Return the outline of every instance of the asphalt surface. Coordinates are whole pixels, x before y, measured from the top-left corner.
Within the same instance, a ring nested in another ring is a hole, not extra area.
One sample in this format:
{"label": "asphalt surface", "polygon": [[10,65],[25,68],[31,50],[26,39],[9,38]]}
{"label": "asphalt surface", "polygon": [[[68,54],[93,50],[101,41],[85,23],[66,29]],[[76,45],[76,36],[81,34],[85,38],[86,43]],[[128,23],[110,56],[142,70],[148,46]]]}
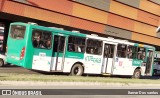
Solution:
{"label": "asphalt surface", "polygon": [[13,65],[7,65],[3,67],[0,67],[0,73],[17,73],[30,74],[39,74],[36,72],[31,70],[25,69],[24,68]]}

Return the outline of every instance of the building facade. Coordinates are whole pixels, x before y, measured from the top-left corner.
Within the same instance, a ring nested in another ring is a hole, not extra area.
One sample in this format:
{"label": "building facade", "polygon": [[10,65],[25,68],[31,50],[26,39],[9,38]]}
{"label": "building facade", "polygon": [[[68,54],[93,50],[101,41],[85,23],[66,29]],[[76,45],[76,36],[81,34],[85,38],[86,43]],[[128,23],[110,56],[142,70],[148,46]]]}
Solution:
{"label": "building facade", "polygon": [[[158,50],[160,46],[160,34],[156,32],[156,30],[160,24],[160,0],[0,0],[0,19],[3,20],[9,20],[10,22],[19,21],[25,21],[23,22],[32,21],[36,21],[40,22],[40,24],[44,25],[48,23],[61,26],[72,29],[77,29],[81,31],[83,33],[95,33],[99,34],[103,36],[111,36],[129,40],[137,42],[150,44],[156,46]],[[42,23],[45,22],[45,24]]]}

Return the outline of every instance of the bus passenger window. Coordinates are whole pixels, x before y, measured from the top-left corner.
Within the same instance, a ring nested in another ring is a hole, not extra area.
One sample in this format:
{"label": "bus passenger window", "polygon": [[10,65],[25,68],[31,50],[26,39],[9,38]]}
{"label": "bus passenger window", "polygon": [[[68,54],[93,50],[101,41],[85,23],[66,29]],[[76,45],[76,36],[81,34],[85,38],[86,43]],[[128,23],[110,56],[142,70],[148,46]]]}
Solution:
{"label": "bus passenger window", "polygon": [[41,35],[39,35],[41,34],[37,35],[36,39],[33,39],[33,43],[34,47],[36,47],[43,48],[44,46],[43,45],[43,41],[41,39]]}
{"label": "bus passenger window", "polygon": [[125,58],[126,56],[127,45],[122,44],[118,44],[117,49],[117,57]]}
{"label": "bus passenger window", "polygon": [[32,43],[35,48],[39,48],[50,49],[52,44],[51,41],[52,43],[52,37],[50,32],[39,30],[33,30],[32,37]]}
{"label": "bus passenger window", "polygon": [[136,59],[137,49],[137,47],[135,46],[128,46],[127,53],[127,57],[130,59]]}
{"label": "bus passenger window", "polygon": [[138,47],[138,52],[137,59],[142,60],[144,60],[146,55],[145,48],[141,47]]}
{"label": "bus passenger window", "polygon": [[102,54],[102,50],[103,42],[98,40],[90,39],[87,40],[87,45],[86,52],[89,54],[101,55]]}
{"label": "bus passenger window", "polygon": [[85,38],[72,36],[69,36],[68,41],[68,51],[73,52],[84,52],[85,50]]}
{"label": "bus passenger window", "polygon": [[74,45],[72,44],[68,44],[68,51],[72,51],[70,52],[75,51]]}

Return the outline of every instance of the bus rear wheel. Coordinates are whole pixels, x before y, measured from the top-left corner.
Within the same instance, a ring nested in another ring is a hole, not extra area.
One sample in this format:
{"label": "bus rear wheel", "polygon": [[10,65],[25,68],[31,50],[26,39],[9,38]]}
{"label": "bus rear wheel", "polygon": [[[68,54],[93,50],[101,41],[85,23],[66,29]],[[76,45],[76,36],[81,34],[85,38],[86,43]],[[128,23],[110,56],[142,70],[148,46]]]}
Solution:
{"label": "bus rear wheel", "polygon": [[75,76],[81,76],[83,73],[83,68],[81,64],[75,64],[72,68],[70,74],[70,75]]}
{"label": "bus rear wheel", "polygon": [[133,74],[132,78],[139,79],[140,79],[141,75],[141,73],[140,69],[136,69]]}
{"label": "bus rear wheel", "polygon": [[4,63],[3,59],[0,59],[0,67],[3,67],[4,65]]}

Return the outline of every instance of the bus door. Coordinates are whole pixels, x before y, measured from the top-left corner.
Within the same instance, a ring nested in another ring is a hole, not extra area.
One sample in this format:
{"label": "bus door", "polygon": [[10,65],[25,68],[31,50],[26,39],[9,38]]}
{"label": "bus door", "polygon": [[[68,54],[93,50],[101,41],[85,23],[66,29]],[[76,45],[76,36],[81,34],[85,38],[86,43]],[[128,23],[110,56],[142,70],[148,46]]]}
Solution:
{"label": "bus door", "polygon": [[63,66],[65,57],[65,49],[66,45],[65,42],[66,44],[65,38],[66,40],[65,36],[61,35],[54,35],[53,51],[52,59],[52,63],[51,70],[58,71],[62,71],[63,70]]}
{"label": "bus door", "polygon": [[153,61],[153,57],[154,53],[153,55],[153,50],[147,50],[146,63],[145,75],[146,74],[151,74],[152,66]]}
{"label": "bus door", "polygon": [[111,73],[113,62],[114,58],[113,60],[114,56],[114,52],[115,46],[114,44],[104,43],[104,48],[103,52],[104,50],[103,54],[104,52],[103,56],[103,60],[102,73]]}

